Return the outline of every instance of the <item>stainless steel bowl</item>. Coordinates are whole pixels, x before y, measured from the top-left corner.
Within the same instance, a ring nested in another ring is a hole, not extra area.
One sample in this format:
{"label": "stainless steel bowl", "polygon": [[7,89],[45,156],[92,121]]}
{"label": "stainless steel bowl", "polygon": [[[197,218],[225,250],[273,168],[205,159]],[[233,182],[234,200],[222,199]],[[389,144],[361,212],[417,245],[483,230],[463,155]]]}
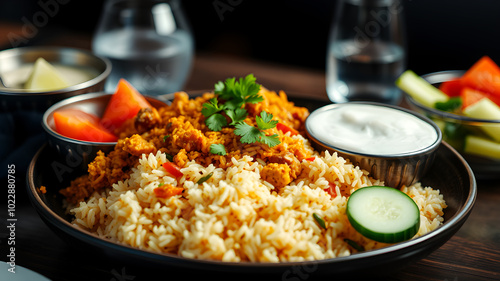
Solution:
{"label": "stainless steel bowl", "polygon": [[[81,94],[92,92],[98,92],[104,90],[104,84],[111,71],[111,64],[108,59],[94,55],[89,51],[71,48],[57,47],[25,47],[21,48],[16,48],[0,51],[0,76],[3,77],[8,73],[14,71],[27,64],[34,63],[38,57],[42,57],[50,63],[57,63],[70,66],[90,67],[96,71],[97,75],[89,80],[66,88],[54,91],[37,92],[24,90],[24,89],[0,86],[0,108],[2,112],[34,111],[42,113],[53,104],[66,98]],[[6,81],[3,81],[9,86]]]}
{"label": "stainless steel bowl", "polygon": [[[333,104],[322,107],[312,112],[306,121],[306,128],[307,134],[313,145],[317,150],[322,151],[328,150],[331,153],[336,153],[344,158],[349,159],[352,163],[369,172],[372,177],[376,179],[383,180],[385,185],[398,188],[404,185],[408,186],[418,181],[425,175],[432,165],[435,157],[435,153],[441,143],[442,135],[438,126],[426,117],[414,112],[401,107],[391,105],[369,102],[350,102],[341,104]],[[332,145],[317,138],[311,131],[311,121],[315,114],[319,114],[324,111],[333,110],[342,106],[348,106],[352,104],[361,104],[386,107],[401,111],[412,115],[431,125],[437,133],[437,139],[431,145],[425,148],[411,152],[398,154],[384,155],[373,154],[340,148]]]}
{"label": "stainless steel bowl", "polygon": [[[62,109],[79,109],[85,112],[98,116],[102,116],[110,99],[113,94],[102,92],[97,92],[80,95],[63,100],[51,106],[44,114],[42,124],[47,136],[47,141],[51,149],[57,154],[60,161],[55,164],[62,171],[66,170],[70,171],[74,169],[84,171],[86,171],[88,165],[95,157],[98,151],[108,152],[111,151],[117,142],[91,142],[78,140],[66,137],[56,132],[53,115],[55,111]],[[146,95],[146,98],[153,107],[159,108],[167,105],[164,102]]]}

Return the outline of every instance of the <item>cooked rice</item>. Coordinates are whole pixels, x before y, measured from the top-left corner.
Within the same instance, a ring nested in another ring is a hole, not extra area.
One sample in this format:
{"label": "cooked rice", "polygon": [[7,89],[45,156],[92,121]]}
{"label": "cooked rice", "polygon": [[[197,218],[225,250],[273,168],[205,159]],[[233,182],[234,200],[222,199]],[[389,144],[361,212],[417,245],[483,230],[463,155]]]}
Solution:
{"label": "cooked rice", "polygon": [[[225,128],[220,132],[209,131],[203,123],[204,118],[200,112],[202,104],[214,96],[210,92],[193,100],[181,93],[176,96],[171,106],[159,110],[162,121],[149,131],[120,139],[114,151],[106,155],[100,153],[89,167],[89,175],[76,179],[68,188],[61,190],[70,205],[70,211],[74,216],[74,224],[107,239],[157,253],[169,253],[190,258],[229,261],[273,262],[315,260],[346,256],[357,251],[344,241],[350,239],[368,250],[389,246],[364,237],[351,227],[345,212],[349,194],[360,188],[384,183],[370,177],[368,173],[335,154],[316,152],[305,137],[270,129],[270,134],[278,133],[282,143],[272,148],[262,144],[241,144],[230,128]],[[248,122],[263,110],[273,114],[274,118],[302,133],[308,111],[289,102],[284,91],[278,94],[262,89],[263,102],[246,107],[249,112]],[[439,191],[416,184],[401,189],[419,205],[422,223],[416,238],[438,228],[443,222],[443,210],[447,206]],[[183,176],[177,179],[171,176],[161,165],[167,161],[167,153],[174,156],[174,161],[181,169]],[[183,193],[165,198],[154,192],[160,186],[183,188]],[[229,153],[225,156],[211,154],[208,147],[215,143],[224,143]],[[326,229],[321,228],[312,216],[314,212],[326,222]],[[196,182],[211,173],[211,177],[200,185]]]}
{"label": "cooked rice", "polygon": [[[191,160],[182,170],[184,176],[178,180],[170,176],[160,165],[166,161],[166,155],[159,151],[155,154],[143,155],[127,180],[119,182],[102,192],[96,192],[87,200],[71,210],[75,217],[74,224],[90,230],[100,236],[111,240],[158,253],[170,253],[190,258],[238,262],[243,261],[268,262],[316,260],[350,255],[355,251],[343,240],[347,238],[363,246],[367,250],[389,246],[366,238],[352,228],[345,213],[348,196],[355,190],[366,186],[384,184],[369,177],[366,171],[361,170],[335,154],[331,155],[327,152],[311,161],[302,160],[303,170],[299,177],[279,191],[259,177],[263,166],[259,160],[246,155],[239,159],[232,158],[233,165],[224,170],[211,165],[204,167]],[[401,189],[415,200],[421,211],[421,225],[417,237],[436,229],[443,221],[442,214],[446,205],[440,192],[429,187],[423,187],[419,183]],[[162,183],[185,187],[184,194],[161,199],[155,195],[154,189]],[[326,223],[326,229],[321,228],[313,218],[313,213],[318,214]],[[335,198],[331,197],[325,190],[329,188],[330,182],[335,183]],[[201,184],[195,183],[202,177],[213,172],[213,177]],[[307,140],[298,135],[294,137],[302,140],[307,148],[312,150]]]}

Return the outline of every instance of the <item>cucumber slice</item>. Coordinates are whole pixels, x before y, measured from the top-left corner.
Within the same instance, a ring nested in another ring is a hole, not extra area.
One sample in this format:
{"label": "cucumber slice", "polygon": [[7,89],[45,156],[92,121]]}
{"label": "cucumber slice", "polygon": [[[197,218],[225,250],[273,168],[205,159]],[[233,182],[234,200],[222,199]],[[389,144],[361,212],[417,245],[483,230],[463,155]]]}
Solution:
{"label": "cucumber slice", "polygon": [[444,102],[448,101],[449,97],[444,93],[440,90],[432,85],[424,79],[417,75],[411,70],[406,70],[396,81],[395,83],[400,89],[404,91],[408,94],[414,99],[418,102],[425,106],[433,108],[435,107],[436,102]]}
{"label": "cucumber slice", "polygon": [[410,239],[418,232],[420,225],[420,212],[418,207],[414,201],[406,194],[399,190],[391,187],[379,186],[372,186],[359,189],[352,193],[348,200],[346,212],[351,225],[360,233],[366,237],[379,242],[390,243],[396,243]]}
{"label": "cucumber slice", "polygon": [[[493,102],[487,98],[483,98],[477,102],[467,107],[463,111],[464,115],[469,117],[481,119],[496,120],[500,120],[500,107]],[[497,141],[500,141],[500,124],[482,124],[480,127],[483,131]]]}
{"label": "cucumber slice", "polygon": [[465,141],[464,152],[467,153],[481,156],[489,158],[500,159],[500,143],[481,137],[472,135],[468,135],[470,136],[466,136]]}

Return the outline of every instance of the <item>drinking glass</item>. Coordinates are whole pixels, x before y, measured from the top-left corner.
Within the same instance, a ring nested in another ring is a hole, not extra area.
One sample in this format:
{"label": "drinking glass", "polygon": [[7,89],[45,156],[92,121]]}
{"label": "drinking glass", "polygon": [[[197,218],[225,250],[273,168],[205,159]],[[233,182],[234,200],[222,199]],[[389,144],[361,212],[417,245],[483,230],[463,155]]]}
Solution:
{"label": "drinking glass", "polygon": [[399,0],[339,0],[328,42],[326,87],[329,98],[332,102],[337,103],[360,100],[396,104],[401,101],[401,93],[394,84],[396,79],[404,70],[406,66],[406,42],[403,19],[403,7]]}
{"label": "drinking glass", "polygon": [[194,49],[194,41],[189,25],[178,0],[107,0],[95,33],[92,48],[95,54],[109,58],[112,63],[112,71],[105,85],[105,91],[114,92],[119,79],[124,78],[143,94],[150,95],[157,95],[169,93],[181,90],[189,75],[191,67]]}

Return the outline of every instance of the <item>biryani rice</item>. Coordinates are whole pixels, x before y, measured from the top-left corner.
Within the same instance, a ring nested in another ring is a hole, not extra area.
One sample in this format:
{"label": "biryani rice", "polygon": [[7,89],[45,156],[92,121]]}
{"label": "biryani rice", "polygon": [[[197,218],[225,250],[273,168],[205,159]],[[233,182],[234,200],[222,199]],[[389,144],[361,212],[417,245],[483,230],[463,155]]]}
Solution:
{"label": "biryani rice", "polygon": [[[132,167],[128,177],[102,189],[96,190],[85,200],[70,208],[70,212],[74,215],[74,224],[112,241],[158,253],[169,253],[189,258],[217,260],[232,262],[274,262],[316,260],[347,256],[357,251],[344,241],[348,238],[368,250],[389,246],[364,237],[352,228],[345,213],[348,196],[357,189],[373,185],[384,185],[381,181],[371,178],[368,173],[336,154],[316,152],[302,135],[281,134],[281,147],[270,150],[261,145],[250,144],[246,145],[237,144],[235,140],[206,132],[207,139],[195,150],[188,152],[181,147],[177,147],[176,162],[181,166],[182,178],[174,178],[161,165],[168,161],[165,148],[138,156],[138,165]],[[417,183],[400,189],[415,201],[420,209],[421,223],[417,237],[436,229],[442,224],[445,201],[439,191]],[[292,181],[281,187],[272,184],[263,177],[273,153],[284,153],[289,150],[302,156]],[[184,121],[178,124],[178,132],[204,129],[198,112],[202,101],[190,102],[183,97],[175,100],[172,107],[176,113],[164,113],[164,118]],[[266,101],[253,107],[254,112],[265,110],[299,130],[301,123],[290,117],[290,110],[277,107],[287,101],[284,93],[270,94],[265,90]],[[230,150],[229,156],[211,155],[208,160],[204,145],[208,145],[215,140],[240,149]],[[166,198],[157,196],[154,189],[166,185],[184,188],[184,193]],[[326,222],[326,229],[322,228],[313,217],[314,212]],[[170,141],[173,146],[182,144],[178,139],[183,135],[176,135]],[[210,178],[201,184],[197,181],[210,174]]]}
{"label": "biryani rice", "polygon": [[[263,166],[249,156],[245,156],[238,160],[232,159],[233,165],[225,170],[212,166],[204,167],[192,161],[182,171],[185,175],[177,182],[160,165],[166,161],[165,153],[156,154],[144,155],[128,180],[114,184],[112,188],[100,193],[94,193],[88,201],[71,210],[75,217],[75,224],[95,232],[100,236],[135,247],[160,253],[171,253],[191,258],[208,259],[237,262],[242,261],[268,262],[316,260],[350,255],[354,251],[344,242],[345,237],[355,241],[367,250],[388,246],[363,237],[350,226],[345,214],[347,196],[343,196],[339,186],[350,186],[345,190],[349,194],[358,188],[381,183],[368,177],[366,173],[335,154],[331,155],[327,152],[310,163],[304,160],[305,174],[278,192],[270,185],[260,179],[259,173]],[[421,210],[421,224],[418,237],[437,228],[441,223],[445,203],[439,192],[428,187],[424,188],[418,183],[401,189],[413,198]],[[184,199],[180,196],[158,198],[153,191],[160,183],[180,184],[185,188]],[[337,182],[336,197],[332,198],[325,192],[331,181]],[[315,212],[326,221],[326,230],[321,228],[312,217]],[[196,183],[203,175],[214,173],[209,180],[201,184]]]}

